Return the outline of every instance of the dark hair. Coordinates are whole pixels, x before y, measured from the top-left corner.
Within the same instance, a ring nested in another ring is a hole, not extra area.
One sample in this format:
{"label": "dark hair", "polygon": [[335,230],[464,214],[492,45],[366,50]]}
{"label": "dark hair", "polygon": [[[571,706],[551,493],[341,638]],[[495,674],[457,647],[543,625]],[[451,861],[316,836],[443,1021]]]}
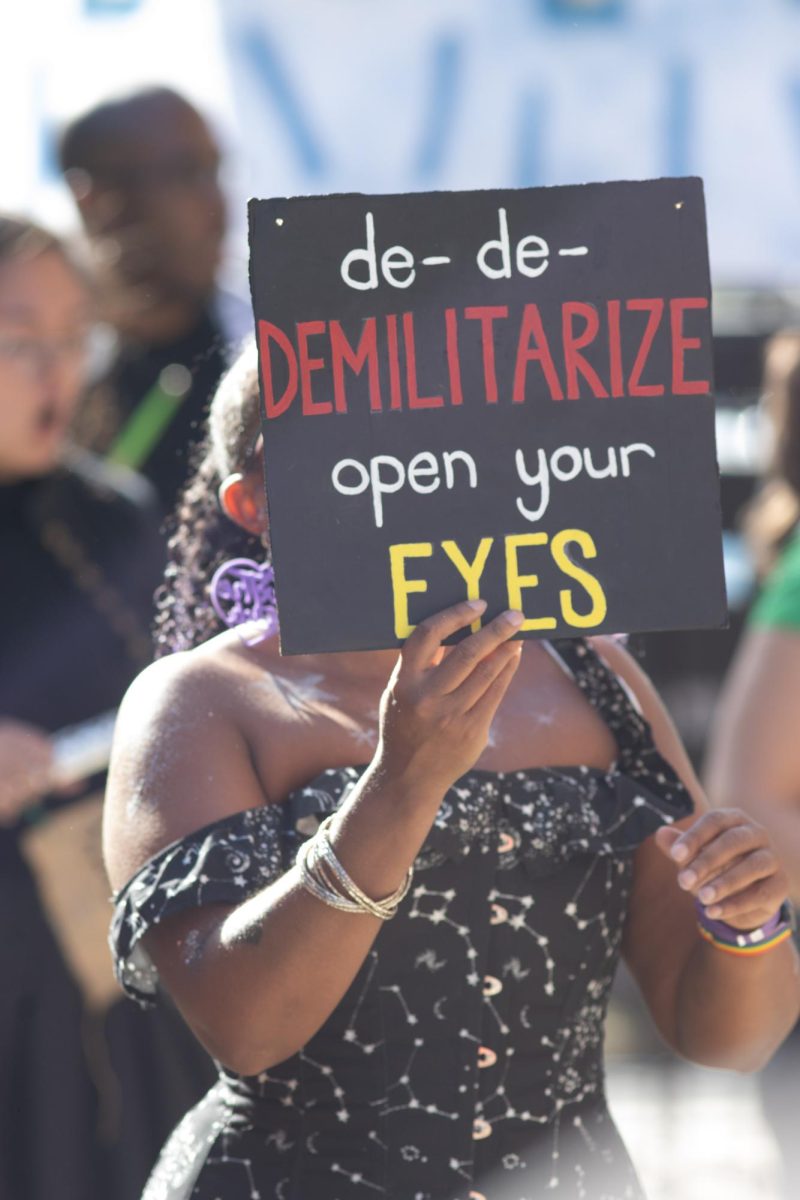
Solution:
{"label": "dark hair", "polygon": [[208,590],[213,573],[221,563],[232,557],[265,558],[262,542],[234,524],[223,514],[218,501],[218,486],[233,472],[247,473],[257,462],[255,451],[259,433],[259,397],[256,349],[253,341],[242,352],[221,381],[210,406],[206,435],[195,456],[195,470],[178,501],[168,542],[169,555],[163,584],[156,595],[157,614],[154,629],[157,657],[198,646],[223,629],[211,605]]}
{"label": "dark hair", "polygon": [[165,102],[196,111],[189,101],[172,89],[163,85],[143,88],[102,102],[69,121],[61,131],[58,147],[59,164],[63,175],[82,171],[91,176],[103,168],[103,161],[109,146],[115,146],[120,139],[138,133],[152,117],[151,111],[155,105],[161,105]]}
{"label": "dark hair", "polygon": [[744,514],[744,528],[760,574],[765,576],[775,563],[783,547],[800,520],[800,330],[786,328],[770,338],[765,349],[764,402],[772,429],[773,443],[770,463],[763,486]]}

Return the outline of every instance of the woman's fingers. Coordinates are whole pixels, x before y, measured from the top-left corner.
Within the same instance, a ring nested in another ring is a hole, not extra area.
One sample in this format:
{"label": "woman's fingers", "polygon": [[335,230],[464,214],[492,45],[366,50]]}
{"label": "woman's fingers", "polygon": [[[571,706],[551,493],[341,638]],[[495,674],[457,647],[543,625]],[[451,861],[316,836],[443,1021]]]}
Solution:
{"label": "woman's fingers", "polygon": [[524,615],[516,610],[509,610],[496,617],[479,631],[466,638],[451,650],[445,659],[436,668],[431,683],[440,694],[453,694],[467,681],[476,670],[480,673],[481,664],[500,647],[516,634],[524,620]]}
{"label": "woman's fingers", "polygon": [[[771,873],[765,877],[748,883],[741,887],[732,888],[723,899],[704,905],[706,914],[713,919],[725,921],[736,925],[740,928],[756,927],[772,917],[786,898],[786,889],[779,876]],[[743,918],[750,918],[751,922],[749,926],[743,923]]]}
{"label": "woman's fingers", "polygon": [[766,924],[776,913],[785,898],[774,902],[770,899],[760,903],[758,908],[752,906],[758,899],[760,893],[756,890],[753,896],[748,895],[743,901],[742,911],[737,901],[730,901],[730,909],[726,909],[722,915],[717,915],[712,919],[721,920],[742,932],[752,931]]}
{"label": "woman's fingers", "polygon": [[470,715],[480,720],[488,728],[519,665],[521,657],[521,643],[517,643],[512,647],[508,648],[509,652],[505,663],[493,680],[485,689],[481,697],[474,705],[470,711]]}
{"label": "woman's fingers", "polygon": [[705,848],[727,831],[742,826],[758,830],[762,840],[766,839],[765,831],[755,824],[748,815],[737,809],[716,809],[702,815],[687,829],[681,832],[669,849],[669,855],[682,871],[695,869],[695,861]]}
{"label": "woman's fingers", "polygon": [[508,644],[524,618],[520,613],[503,613],[473,635],[466,638],[434,666],[443,640],[471,623],[484,607],[483,603],[462,603],[421,623],[409,638],[381,699],[381,737],[378,753],[384,769],[417,787],[415,780],[422,779],[428,789],[436,779],[448,786],[473,765],[485,747],[491,721],[521,658],[521,643]]}
{"label": "woman's fingers", "polygon": [[522,642],[503,643],[479,660],[465,680],[447,696],[458,712],[465,712],[477,705],[500,674],[509,664],[513,664],[515,668],[519,661],[522,648]]}
{"label": "woman's fingers", "polygon": [[[516,633],[524,620],[524,614],[515,610],[510,610],[499,615],[476,633],[470,635],[451,650],[445,659],[430,672],[429,682],[431,694],[446,695],[452,693],[466,681],[479,664]],[[486,606],[484,601],[466,601],[433,616],[420,623],[406,641],[403,648],[397,677],[401,684],[430,669],[443,642],[453,634],[473,623]]]}
{"label": "woman's fingers", "polygon": [[428,668],[437,651],[448,637],[471,624],[485,611],[486,602],[482,600],[462,602],[424,620],[415,628],[403,645],[400,657],[400,675],[420,672]]}
{"label": "woman's fingers", "polygon": [[770,850],[760,849],[748,854],[698,887],[695,894],[702,904],[708,907],[743,892],[756,882],[767,879],[776,872],[776,857]]}
{"label": "woman's fingers", "polygon": [[747,825],[740,824],[724,830],[702,848],[694,857],[682,864],[678,876],[678,882],[680,886],[697,894],[727,867],[735,861],[767,844],[766,832],[753,824]]}
{"label": "woman's fingers", "polygon": [[739,809],[725,809],[705,814],[678,837],[659,830],[657,843],[679,868],[676,882],[703,905],[709,918],[727,921],[742,929],[758,927],[773,914],[786,897],[788,887],[785,874],[775,853],[770,846],[767,832]]}

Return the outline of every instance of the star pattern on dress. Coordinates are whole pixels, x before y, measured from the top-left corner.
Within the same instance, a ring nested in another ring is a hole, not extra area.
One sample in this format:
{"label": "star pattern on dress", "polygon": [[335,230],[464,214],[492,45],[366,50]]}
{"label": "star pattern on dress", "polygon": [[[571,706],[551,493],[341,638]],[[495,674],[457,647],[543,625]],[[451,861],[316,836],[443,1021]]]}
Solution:
{"label": "star pattern on dress", "polygon": [[[176,1130],[153,1175],[142,1200],[366,1200],[501,1200],[513,1180],[513,1200],[641,1200],[639,1185],[604,1102],[602,1058],[603,1030],[632,884],[634,851],[658,826],[688,814],[692,804],[679,779],[655,749],[647,724],[613,674],[586,642],[555,642],[551,651],[606,720],[617,742],[618,758],[609,770],[581,767],[469,772],[447,793],[416,862],[416,879],[395,920],[383,926],[351,986],[322,1029],[296,1055],[248,1079],[220,1068],[220,1082]],[[300,840],[341,804],[363,769],[329,769],[279,806],[242,813],[192,834],[154,858],[117,897],[113,941],[122,985],[141,1001],[153,1001],[158,976],[141,947],[147,928],[186,907],[238,903],[279,877],[291,863]]]}

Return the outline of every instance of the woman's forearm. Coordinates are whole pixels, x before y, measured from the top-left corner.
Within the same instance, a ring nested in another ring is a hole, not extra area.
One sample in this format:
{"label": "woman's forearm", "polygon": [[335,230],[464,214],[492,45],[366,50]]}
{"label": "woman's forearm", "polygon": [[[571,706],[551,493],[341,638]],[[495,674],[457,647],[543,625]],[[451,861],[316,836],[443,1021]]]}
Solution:
{"label": "woman's forearm", "polygon": [[[472,766],[487,743],[492,720],[519,663],[520,645],[509,641],[524,619],[521,613],[504,613],[461,641],[445,658],[441,654],[442,642],[471,623],[486,608],[483,601],[467,601],[421,622],[407,640],[381,700],[381,741],[375,759],[338,812],[329,833],[336,854],[354,882],[372,900],[383,899],[399,889],[424,842],[449,785]],[[223,917],[194,916],[149,942],[163,981],[188,1021],[213,1055],[242,1074],[253,1074],[292,1055],[318,1031],[356,977],[382,925],[379,916],[342,912],[309,893],[297,868]]]}
{"label": "woman's forearm", "polygon": [[[315,1034],[342,998],[365,960],[382,924],[375,916],[342,912],[319,901],[304,888],[297,867],[210,926],[198,947],[198,935],[183,934],[193,953],[172,957],[161,976],[208,1051],[239,1073],[254,1074],[292,1055]],[[382,898],[397,890],[422,846],[443,797],[443,790],[388,781],[377,767],[369,769],[341,810],[331,832],[338,858],[361,889],[371,898]]]}
{"label": "woman's forearm", "polygon": [[791,940],[760,955],[741,957],[720,950],[699,937],[681,975],[677,995],[675,1048],[684,1057],[703,1065],[748,1072],[758,1070],[766,1063],[800,1016],[800,964]]}

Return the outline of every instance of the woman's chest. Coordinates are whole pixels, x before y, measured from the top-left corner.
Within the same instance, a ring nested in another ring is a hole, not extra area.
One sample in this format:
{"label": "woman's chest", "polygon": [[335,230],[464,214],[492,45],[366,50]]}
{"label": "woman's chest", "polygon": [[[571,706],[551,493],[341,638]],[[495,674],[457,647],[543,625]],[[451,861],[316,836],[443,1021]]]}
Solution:
{"label": "woman's chest", "polygon": [[[379,742],[382,687],[373,681],[358,688],[318,668],[255,679],[247,697],[247,721],[254,759],[270,796],[279,800],[326,769],[369,763]],[[616,756],[617,748],[613,734],[596,708],[584,696],[573,681],[537,647],[528,651],[538,665],[532,671],[527,664],[509,689],[489,729],[486,744],[473,766],[485,772],[506,772],[580,763],[594,769],[606,769]]]}

